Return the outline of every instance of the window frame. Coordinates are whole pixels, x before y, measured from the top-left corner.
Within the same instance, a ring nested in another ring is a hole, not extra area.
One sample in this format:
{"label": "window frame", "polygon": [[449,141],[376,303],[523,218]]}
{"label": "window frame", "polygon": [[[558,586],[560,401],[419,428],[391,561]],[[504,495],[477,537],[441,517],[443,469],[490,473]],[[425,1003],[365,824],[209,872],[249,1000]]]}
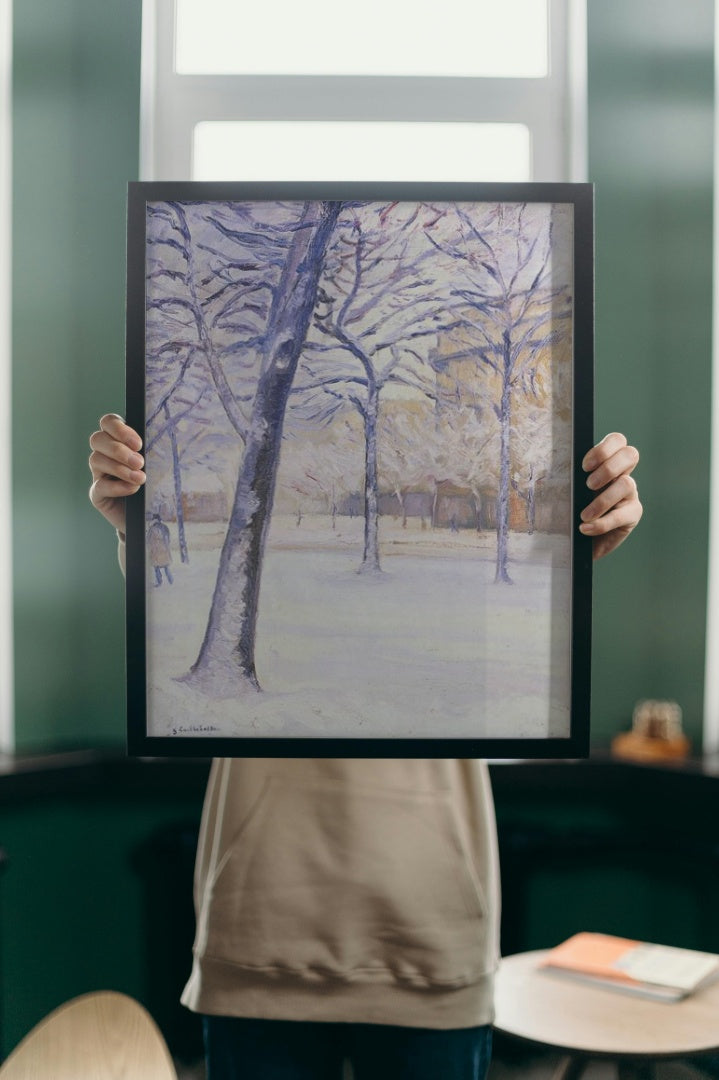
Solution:
{"label": "window frame", "polygon": [[533,181],[585,181],[586,173],[586,0],[549,0],[549,75],[545,78],[464,78],[439,77],[178,75],[173,70],[175,0],[143,0],[143,37],[140,177],[144,180],[179,180],[191,178],[193,133],[196,123],[211,120],[303,120],[522,123],[530,129]]}
{"label": "window frame", "polygon": [[0,238],[0,360],[0,499],[0,752],[11,753],[15,748],[14,714],[13,605],[12,561],[11,414],[11,239],[12,175],[11,171],[12,137],[12,0],[0,0]]}
{"label": "window frame", "polygon": [[[716,178],[719,174],[719,84],[715,78],[714,140],[713,261],[712,393],[709,509],[710,513],[705,660],[704,710],[702,733],[702,749],[705,755],[719,753],[719,646],[719,328],[717,314],[719,310],[719,192]],[[714,47],[715,57],[719,56],[719,10],[715,10]]]}

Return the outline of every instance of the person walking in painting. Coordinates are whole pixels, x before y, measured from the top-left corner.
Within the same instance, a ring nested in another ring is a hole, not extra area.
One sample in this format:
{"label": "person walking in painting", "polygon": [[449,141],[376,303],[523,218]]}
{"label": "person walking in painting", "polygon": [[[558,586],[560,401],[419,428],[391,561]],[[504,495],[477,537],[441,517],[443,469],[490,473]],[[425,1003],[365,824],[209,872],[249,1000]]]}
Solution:
{"label": "person walking in painting", "polygon": [[169,567],[172,561],[169,529],[163,522],[159,513],[154,513],[146,534],[148,557],[154,569],[156,587],[161,586],[163,569],[168,584],[173,584],[173,577]]}
{"label": "person walking in painting", "polygon": [[[490,1060],[494,973],[498,962],[500,901],[496,827],[487,764],[477,760],[247,759],[214,760],[204,804],[195,875],[197,929],[192,972],[182,1002],[203,1016],[209,1080],[341,1080],[344,1060],[352,1061],[354,1080],[484,1080]],[[640,457],[624,436],[613,432],[588,452],[582,463],[592,498],[581,513],[580,531],[592,538],[595,559],[619,546],[641,519],[642,510],[632,473]],[[116,415],[106,415],[91,438],[92,503],[118,531],[120,563],[124,563],[125,500],[145,483],[141,438]]]}

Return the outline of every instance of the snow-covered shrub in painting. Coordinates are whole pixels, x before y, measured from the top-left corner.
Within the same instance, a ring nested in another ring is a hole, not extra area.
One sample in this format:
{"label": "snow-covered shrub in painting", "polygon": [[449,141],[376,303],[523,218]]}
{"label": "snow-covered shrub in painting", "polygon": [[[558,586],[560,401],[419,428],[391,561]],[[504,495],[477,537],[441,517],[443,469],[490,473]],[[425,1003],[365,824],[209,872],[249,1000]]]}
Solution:
{"label": "snow-covered shrub in painting", "polygon": [[147,203],[146,382],[147,512],[171,526],[174,580],[160,585],[148,565],[147,610],[148,734],[185,736],[564,737],[569,729],[570,575],[570,473],[572,417],[573,207],[556,203],[166,202]]}

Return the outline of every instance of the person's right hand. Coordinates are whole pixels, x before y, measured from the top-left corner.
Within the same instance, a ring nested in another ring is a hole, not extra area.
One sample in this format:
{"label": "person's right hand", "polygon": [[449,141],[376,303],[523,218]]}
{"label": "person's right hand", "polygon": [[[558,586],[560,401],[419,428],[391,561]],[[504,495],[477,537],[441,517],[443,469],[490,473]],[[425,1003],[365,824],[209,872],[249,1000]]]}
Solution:
{"label": "person's right hand", "polygon": [[145,483],[144,460],[140,453],[142,441],[139,435],[116,414],[107,414],[100,419],[100,429],[92,434],[89,441],[92,451],[88,462],[94,480],[88,494],[94,507],[123,535],[125,530],[125,498],[135,493]]}

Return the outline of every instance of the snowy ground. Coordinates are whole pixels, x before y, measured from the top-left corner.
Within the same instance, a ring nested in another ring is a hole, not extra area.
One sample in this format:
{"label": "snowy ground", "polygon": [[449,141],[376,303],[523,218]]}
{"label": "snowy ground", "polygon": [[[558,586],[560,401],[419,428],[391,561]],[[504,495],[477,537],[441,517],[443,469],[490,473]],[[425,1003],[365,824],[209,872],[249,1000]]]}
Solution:
{"label": "snowy ground", "polygon": [[304,517],[299,528],[290,517],[274,520],[263,571],[256,655],[258,674],[263,690],[232,701],[212,699],[176,680],[195,660],[204,631],[223,533],[212,526],[189,526],[190,565],[173,564],[174,584],[148,588],[148,735],[206,736],[507,737],[567,736],[569,728],[569,543],[566,538],[516,535],[510,539],[512,585],[494,584],[495,535],[425,529],[412,519],[405,530],[397,520],[381,519],[382,574],[376,577],[357,574],[361,551],[362,520],[339,519],[334,531],[328,518]]}

